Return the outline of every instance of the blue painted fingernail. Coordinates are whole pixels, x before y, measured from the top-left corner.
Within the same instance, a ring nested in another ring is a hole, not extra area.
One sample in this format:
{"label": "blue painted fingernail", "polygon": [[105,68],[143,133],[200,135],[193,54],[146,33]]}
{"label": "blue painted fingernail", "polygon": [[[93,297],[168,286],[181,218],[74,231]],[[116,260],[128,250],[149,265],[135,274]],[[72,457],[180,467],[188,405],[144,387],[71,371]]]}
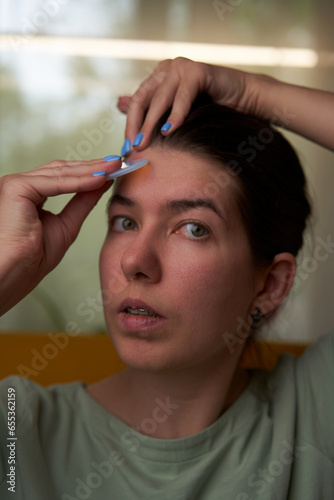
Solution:
{"label": "blue painted fingernail", "polygon": [[130,152],[131,148],[131,143],[129,139],[126,139],[122,147],[121,152],[121,156],[125,156],[126,154]]}
{"label": "blue painted fingernail", "polygon": [[172,124],[170,122],[166,122],[161,128],[161,131],[168,132],[171,127]]}
{"label": "blue painted fingernail", "polygon": [[107,155],[109,156],[105,156],[104,159],[106,161],[114,161],[119,160],[122,158],[118,155]]}
{"label": "blue painted fingernail", "polygon": [[140,145],[141,142],[143,138],[143,133],[139,133],[135,138],[133,142],[133,146],[136,146]]}
{"label": "blue painted fingernail", "polygon": [[106,172],[104,171],[98,171],[100,172],[96,172],[91,175],[95,176],[102,176],[106,174]]}

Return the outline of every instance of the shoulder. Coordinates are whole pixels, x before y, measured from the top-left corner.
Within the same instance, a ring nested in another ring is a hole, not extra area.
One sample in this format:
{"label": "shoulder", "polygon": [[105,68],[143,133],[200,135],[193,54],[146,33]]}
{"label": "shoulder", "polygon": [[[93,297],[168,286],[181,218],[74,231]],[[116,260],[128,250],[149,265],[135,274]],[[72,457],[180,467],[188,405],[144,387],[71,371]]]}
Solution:
{"label": "shoulder", "polygon": [[[0,381],[0,443],[6,443],[9,429],[8,424],[10,415],[14,434],[20,447],[29,450],[34,443],[38,443],[41,448],[45,448],[53,435],[57,437],[61,433],[65,436],[69,436],[70,431],[74,426],[82,406],[81,401],[84,397],[81,382],[44,387],[26,378],[18,376],[10,376]],[[1,462],[5,463],[5,446],[0,446],[0,473],[1,471]]]}
{"label": "shoulder", "polygon": [[313,365],[318,367],[320,371],[325,372],[328,370],[333,372],[334,368],[334,329],[333,331],[323,336],[316,342],[312,345],[306,349],[305,353],[298,359],[298,366],[302,369],[309,365]]}
{"label": "shoulder", "polygon": [[34,386],[38,386],[29,380],[19,376],[10,376],[0,381],[0,415],[6,414],[8,405],[8,401],[9,399],[15,403],[15,408],[17,412],[18,406],[18,399],[20,402],[20,407],[23,408],[34,390]]}
{"label": "shoulder", "polygon": [[274,411],[277,417],[276,421],[282,422],[292,420],[296,438],[303,441],[329,459],[334,460],[333,450],[334,446],[334,393],[333,389],[334,369],[334,331],[321,338],[307,349],[298,359],[291,355],[282,355],[274,371],[270,376],[271,393]]}
{"label": "shoulder", "polygon": [[296,380],[299,396],[299,405],[305,416],[311,412],[315,416],[318,423],[327,421],[329,428],[333,429],[334,415],[334,393],[333,389],[334,373],[334,332],[331,332],[318,340],[314,345],[310,346],[300,358],[296,362]]}
{"label": "shoulder", "polygon": [[293,355],[289,354],[282,354],[271,376],[272,382],[276,387],[281,387],[283,391],[290,387],[294,386],[296,393],[296,397],[306,396],[314,398],[314,400],[328,397],[329,401],[332,401],[334,410],[334,393],[332,390],[332,384],[334,376],[334,330],[322,337],[317,341],[306,349],[302,356],[297,358]]}
{"label": "shoulder", "polygon": [[56,394],[62,395],[66,395],[66,393],[71,393],[84,385],[83,383],[79,381],[70,383],[56,384],[45,387],[27,378],[17,375],[12,375],[0,380],[0,395],[1,401],[7,393],[9,388],[12,388],[20,397],[27,398],[35,396],[42,398],[46,398],[51,397]]}
{"label": "shoulder", "polygon": [[284,370],[292,370],[295,374],[297,383],[305,385],[319,381],[323,378],[327,380],[332,375],[334,375],[334,329],[333,331],[319,338],[314,344],[310,345],[300,357],[296,358],[294,355],[286,354],[281,355],[275,371],[281,375]]}
{"label": "shoulder", "polygon": [[28,420],[34,420],[37,415],[51,415],[57,407],[57,412],[71,411],[75,405],[75,400],[82,391],[83,385],[81,382],[77,382],[66,384],[60,384],[47,387],[44,387],[26,378],[18,376],[10,376],[0,381],[0,419],[2,422],[7,421],[8,403],[9,397],[15,404],[15,408],[16,420],[19,426]]}

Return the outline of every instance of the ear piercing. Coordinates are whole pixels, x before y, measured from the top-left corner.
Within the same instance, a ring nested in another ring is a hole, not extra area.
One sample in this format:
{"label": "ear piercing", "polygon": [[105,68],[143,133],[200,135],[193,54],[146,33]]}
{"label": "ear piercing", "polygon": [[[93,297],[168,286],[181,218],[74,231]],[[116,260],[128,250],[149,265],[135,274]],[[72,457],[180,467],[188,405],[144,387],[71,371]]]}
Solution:
{"label": "ear piercing", "polygon": [[263,322],[264,318],[268,316],[268,315],[272,313],[270,312],[266,314],[262,314],[260,307],[256,307],[254,313],[250,313],[250,315],[252,319],[252,323],[248,334],[247,339],[251,337],[254,332],[254,330],[260,326]]}
{"label": "ear piercing", "polygon": [[257,328],[262,323],[264,316],[263,314],[262,316],[261,309],[258,307],[255,308],[255,313],[250,313],[250,315],[252,319],[252,323],[251,328]]}

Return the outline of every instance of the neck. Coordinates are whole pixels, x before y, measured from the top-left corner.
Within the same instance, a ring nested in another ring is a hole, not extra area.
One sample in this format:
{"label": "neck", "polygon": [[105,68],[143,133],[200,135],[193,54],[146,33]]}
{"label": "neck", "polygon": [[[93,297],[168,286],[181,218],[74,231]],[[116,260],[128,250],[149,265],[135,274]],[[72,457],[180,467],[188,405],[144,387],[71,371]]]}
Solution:
{"label": "neck", "polygon": [[159,373],[136,370],[129,368],[118,374],[102,382],[96,390],[91,392],[92,396],[112,413],[137,431],[155,438],[168,439],[173,439],[185,437],[198,433],[212,424],[240,395],[248,384],[249,378],[248,372],[240,368],[238,360],[230,356],[229,358],[222,358],[213,364],[212,360],[205,366]]}

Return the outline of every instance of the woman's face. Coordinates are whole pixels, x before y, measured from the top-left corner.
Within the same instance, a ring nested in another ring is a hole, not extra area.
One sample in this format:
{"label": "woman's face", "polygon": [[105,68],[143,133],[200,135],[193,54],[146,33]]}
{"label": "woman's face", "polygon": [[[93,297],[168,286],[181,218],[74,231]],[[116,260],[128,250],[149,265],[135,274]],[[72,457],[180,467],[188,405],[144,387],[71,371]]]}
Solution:
{"label": "woman's face", "polygon": [[176,369],[209,363],[221,363],[222,357],[230,354],[225,341],[226,333],[235,334],[242,317],[245,321],[251,309],[256,287],[256,274],[247,237],[234,200],[232,180],[226,187],[219,180],[219,169],[212,161],[196,157],[189,153],[151,148],[145,150],[144,154],[134,153],[130,159],[149,158],[149,165],[121,178],[109,210],[109,230],[100,255],[100,272],[106,322],[111,337],[120,356],[127,365],[136,368],[152,370]]}

